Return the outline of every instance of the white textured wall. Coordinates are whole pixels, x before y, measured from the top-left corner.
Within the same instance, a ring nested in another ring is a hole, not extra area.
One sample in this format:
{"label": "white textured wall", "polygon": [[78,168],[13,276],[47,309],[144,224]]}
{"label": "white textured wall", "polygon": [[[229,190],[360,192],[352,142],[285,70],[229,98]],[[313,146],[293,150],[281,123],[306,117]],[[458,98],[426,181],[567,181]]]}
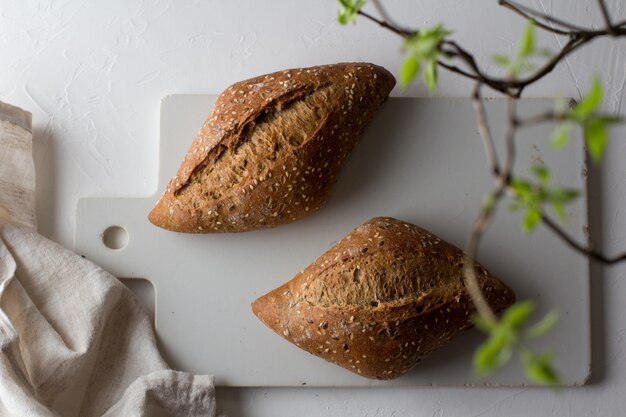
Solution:
{"label": "white textured wall", "polygon": [[[58,0],[0,0],[0,99],[33,111],[36,146],[35,156],[38,173],[38,216],[42,233],[71,247],[75,201],[82,196],[139,196],[154,193],[156,186],[159,100],[165,95],[175,93],[216,93],[237,80],[283,68],[355,60],[373,61],[395,71],[400,61],[399,40],[365,20],[346,28],[335,24],[336,6],[334,1],[272,1]],[[434,388],[379,390],[262,389],[220,390],[220,407],[234,416],[446,416],[623,415],[626,408],[626,287],[625,266],[593,269],[594,377],[590,386],[553,392],[545,389],[490,389]],[[455,31],[455,37],[486,63],[491,53],[513,50],[523,24],[517,17],[496,5],[496,0],[389,0],[390,12],[406,25],[430,25],[440,21]],[[626,69],[626,41],[598,41],[584,51],[571,57],[555,74],[528,91],[532,96],[580,95],[594,72],[600,74],[607,88],[606,110],[622,111]],[[592,236],[610,253],[626,248],[626,146],[623,135],[615,134],[601,169],[591,175]],[[591,27],[600,23],[594,1],[538,0],[525,3]],[[471,87],[463,80],[443,74],[438,96],[464,96]],[[613,13],[626,19],[626,8],[622,0],[608,0]],[[418,85],[396,95],[427,95],[424,88]],[[542,45],[556,47],[557,38],[546,35],[539,38]]]}

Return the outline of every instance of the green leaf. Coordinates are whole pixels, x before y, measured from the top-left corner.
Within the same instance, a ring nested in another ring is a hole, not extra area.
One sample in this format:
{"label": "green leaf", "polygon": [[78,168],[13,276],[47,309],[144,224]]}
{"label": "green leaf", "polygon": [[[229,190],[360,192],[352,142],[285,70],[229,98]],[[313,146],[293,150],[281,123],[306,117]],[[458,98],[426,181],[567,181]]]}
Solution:
{"label": "green leaf", "polygon": [[492,210],[496,203],[496,197],[494,193],[492,192],[488,192],[484,197],[482,207],[486,210]]}
{"label": "green leaf", "polygon": [[499,351],[489,340],[478,347],[474,353],[473,362],[474,371],[477,375],[482,376],[492,373],[496,366],[496,362]]}
{"label": "green leaf", "polygon": [[567,216],[565,210],[563,206],[560,202],[553,201],[551,204],[554,211],[557,216],[561,222],[565,223],[567,220]]}
{"label": "green leaf", "polygon": [[530,62],[524,61],[519,64],[519,68],[518,72],[522,73],[526,73],[531,71],[535,69],[536,67],[536,65]]}
{"label": "green leaf", "polygon": [[346,12],[345,10],[340,10],[337,18],[338,22],[342,25],[346,25],[349,21],[349,16]]}
{"label": "green leaf", "polygon": [[529,208],[524,217],[523,221],[522,228],[525,233],[530,233],[537,225],[540,221],[542,217],[541,212],[536,208]]}
{"label": "green leaf", "polygon": [[526,332],[526,336],[529,338],[537,338],[547,333],[558,322],[560,315],[554,309],[548,313],[539,321],[528,329]]}
{"label": "green leaf", "polygon": [[412,80],[417,76],[420,70],[420,64],[418,60],[413,56],[408,56],[405,60],[403,64],[401,69],[400,80],[401,85],[405,87],[409,85]]}
{"label": "green leaf", "polygon": [[526,207],[526,205],[522,202],[518,200],[516,200],[511,203],[508,208],[511,211],[518,211],[521,209]]}
{"label": "green leaf", "polygon": [[444,30],[442,24],[437,25],[429,28],[422,28],[414,35],[405,40],[404,49],[407,53],[407,57],[404,62],[400,72],[400,81],[401,85],[406,86],[419,74],[422,64],[427,61],[426,68],[424,74],[424,80],[431,93],[436,89],[438,80],[437,65],[438,58],[440,54],[440,47],[445,37],[452,32]]}
{"label": "green leaf", "polygon": [[534,52],[535,44],[534,35],[535,29],[535,25],[531,20],[527,25],[524,31],[521,42],[519,48],[518,55],[521,57],[526,57],[530,55]]}
{"label": "green leaf", "polygon": [[540,384],[548,386],[555,387],[559,384],[559,380],[557,375],[551,364],[538,363],[529,366],[525,368],[525,372],[527,377],[532,380]]}
{"label": "green leaf", "polygon": [[444,30],[441,24],[435,26],[430,28],[422,28],[414,35],[406,40],[404,44],[404,49],[410,54],[416,57],[418,61],[425,59],[428,60],[436,60],[439,54],[439,48],[443,39],[451,33],[450,31]]}
{"label": "green leaf", "polygon": [[602,116],[598,116],[595,118],[602,120],[606,125],[610,124],[623,123],[625,119],[618,115],[619,116],[612,116],[600,115]]}
{"label": "green leaf", "polygon": [[477,348],[474,354],[473,363],[475,373],[481,376],[491,373],[504,365],[510,360],[513,351],[512,347],[504,338],[498,337],[492,337]]}
{"label": "green leaf", "polygon": [[555,148],[560,149],[564,148],[568,143],[570,138],[571,128],[571,123],[563,123],[558,125],[554,132],[552,136],[552,143]]}
{"label": "green leaf", "polygon": [[515,192],[518,197],[523,200],[528,197],[532,194],[532,185],[528,181],[518,178],[512,179],[511,185]]}
{"label": "green leaf", "polygon": [[435,37],[431,36],[425,37],[419,37],[417,41],[414,46],[414,50],[417,55],[426,59],[433,59],[437,57],[438,49],[441,40]]}
{"label": "green leaf", "polygon": [[518,76],[521,70],[522,62],[519,58],[515,58],[517,59],[512,60],[509,65],[508,68],[509,76],[514,79]]}
{"label": "green leaf", "polygon": [[526,300],[528,301],[518,302],[509,307],[502,315],[501,322],[505,324],[511,328],[516,329],[522,326],[528,319],[535,309],[535,303],[531,300]]}
{"label": "green leaf", "polygon": [[510,65],[510,59],[506,55],[500,54],[493,54],[491,58],[494,63],[499,66],[506,68]]}
{"label": "green leaf", "polygon": [[546,185],[548,182],[550,178],[550,172],[548,168],[546,166],[542,165],[533,165],[531,168],[532,172],[535,174],[542,184]]}
{"label": "green leaf", "polygon": [[551,202],[555,202],[559,203],[566,204],[571,202],[580,196],[580,191],[573,189],[568,188],[554,187],[549,191],[548,198]]}
{"label": "green leaf", "polygon": [[438,79],[437,68],[436,69],[437,61],[432,59],[427,66],[424,75],[424,80],[430,92],[432,93],[436,90],[437,86]]}
{"label": "green leaf", "polygon": [[599,162],[606,146],[608,140],[608,136],[604,121],[598,118],[593,118],[584,123],[584,135],[587,148],[594,162]]}
{"label": "green leaf", "polygon": [[431,38],[436,39],[440,42],[444,38],[453,32],[447,30],[442,27],[444,26],[440,23],[436,25],[431,27],[422,28],[417,32],[421,38]]}
{"label": "green leaf", "polygon": [[550,352],[546,352],[540,355],[534,353],[527,350],[522,352],[522,361],[524,365],[524,370],[527,377],[532,380],[543,385],[556,386],[559,382],[558,376],[552,365],[554,355]]}
{"label": "green leaf", "polygon": [[603,90],[602,86],[598,77],[594,77],[592,83],[591,88],[587,95],[575,106],[571,113],[573,117],[579,120],[582,120],[588,117],[591,113],[595,111],[600,104],[602,99],[603,94]]}
{"label": "green leaf", "polygon": [[338,0],[342,7],[339,11],[337,19],[340,24],[345,25],[351,22],[356,22],[359,10],[365,5],[365,0]]}
{"label": "green leaf", "polygon": [[534,70],[537,66],[530,59],[536,56],[545,57],[552,57],[554,53],[544,48],[536,50],[535,39],[535,22],[530,21],[525,28],[521,38],[517,53],[511,58],[501,54],[492,55],[492,61],[497,65],[505,69],[511,79],[516,79],[520,73],[529,72]]}

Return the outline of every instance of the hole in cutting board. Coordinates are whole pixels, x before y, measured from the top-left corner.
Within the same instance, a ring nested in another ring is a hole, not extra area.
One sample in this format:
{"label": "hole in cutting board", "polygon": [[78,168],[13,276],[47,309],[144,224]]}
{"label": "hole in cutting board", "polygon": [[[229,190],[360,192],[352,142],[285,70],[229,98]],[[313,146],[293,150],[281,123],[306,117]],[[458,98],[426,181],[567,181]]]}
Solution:
{"label": "hole in cutting board", "polygon": [[138,300],[145,308],[148,315],[154,328],[155,320],[155,314],[156,294],[154,285],[149,280],[141,278],[119,278],[121,282],[131,290]]}
{"label": "hole in cutting board", "polygon": [[106,247],[114,250],[118,250],[123,248],[127,245],[129,240],[129,235],[125,228],[115,225],[109,227],[103,232],[102,237],[103,242]]}

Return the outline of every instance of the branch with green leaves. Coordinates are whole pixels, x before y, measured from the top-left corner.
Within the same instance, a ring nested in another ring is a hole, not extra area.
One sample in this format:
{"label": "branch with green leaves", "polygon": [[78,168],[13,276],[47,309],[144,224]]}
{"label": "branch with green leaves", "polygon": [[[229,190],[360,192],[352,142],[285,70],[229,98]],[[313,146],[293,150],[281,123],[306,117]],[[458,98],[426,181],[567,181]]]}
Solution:
{"label": "branch with green leaves", "polygon": [[[509,210],[523,212],[522,231],[530,234],[539,224],[543,224],[571,248],[588,257],[603,263],[610,264],[626,260],[626,253],[610,257],[590,246],[576,241],[559,224],[567,220],[565,207],[579,197],[579,191],[550,184],[551,172],[546,165],[531,166],[532,178],[517,177],[513,171],[516,154],[515,138],[518,130],[542,123],[553,123],[555,127],[551,142],[556,149],[568,146],[573,129],[580,128],[589,154],[594,163],[599,164],[609,139],[608,130],[611,125],[624,121],[621,117],[600,112],[603,90],[599,78],[593,78],[590,91],[578,102],[567,107],[564,99],[558,100],[553,111],[524,118],[517,115],[515,101],[521,97],[526,87],[544,78],[570,54],[598,38],[607,37],[626,37],[626,20],[615,23],[602,0],[596,1],[605,26],[600,29],[589,29],[508,0],[498,0],[500,4],[528,21],[516,51],[513,55],[494,54],[491,59],[505,75],[492,75],[484,70],[472,54],[451,38],[452,32],[440,24],[428,28],[408,29],[400,26],[391,20],[379,0],[370,0],[379,16],[363,11],[367,0],[339,0],[341,7],[338,18],[341,24],[355,23],[360,16],[402,37],[405,56],[399,75],[401,85],[406,86],[421,77],[431,93],[437,89],[439,67],[476,82],[472,99],[477,117],[477,124],[495,188],[485,196],[484,202],[472,228],[466,248],[465,283],[477,311],[475,322],[477,327],[488,334],[488,339],[475,351],[474,366],[477,375],[486,375],[505,365],[515,354],[519,356],[527,377],[537,383],[554,386],[559,384],[558,373],[553,366],[553,354],[549,352],[535,352],[530,346],[531,340],[546,334],[559,318],[555,312],[549,313],[532,326],[527,325],[536,307],[532,301],[519,302],[507,309],[499,319],[486,301],[478,284],[472,262],[475,257],[482,237],[487,231],[502,199],[510,199]],[[503,164],[499,162],[482,95],[483,87],[488,87],[507,96],[507,129],[503,139],[505,146]],[[557,52],[536,46],[535,34],[537,28],[568,39]],[[547,215],[549,209],[559,221],[554,220]]]}
{"label": "branch with green leaves", "polygon": [[509,363],[515,351],[519,351],[521,361],[527,377],[531,380],[550,386],[556,386],[559,382],[558,375],[552,365],[554,354],[550,350],[538,353],[528,346],[528,342],[545,335],[557,322],[559,318],[559,314],[554,309],[533,325],[525,327],[536,308],[532,301],[523,301],[515,304],[505,311],[499,320],[489,320],[482,316],[476,316],[474,322],[477,328],[488,334],[488,339],[476,350],[473,363],[475,372],[480,376],[486,376]]}
{"label": "branch with green leaves", "polygon": [[[612,24],[602,29],[591,29],[580,27],[507,0],[499,0],[499,4],[517,13],[529,21],[533,26],[550,32],[558,36],[568,38],[560,50],[547,56],[546,51],[534,50],[534,54],[542,55],[549,58],[540,66],[536,67],[534,71],[522,78],[500,77],[491,75],[481,68],[471,53],[453,40],[444,37],[438,46],[442,59],[438,61],[437,66],[471,79],[482,83],[503,94],[519,97],[527,86],[534,83],[549,74],[562,60],[581,47],[600,37],[610,36],[615,37],[621,37],[626,36],[626,20]],[[405,44],[414,43],[419,43],[419,38],[423,36],[424,29],[412,30],[404,28],[384,18],[378,18],[362,9],[366,4],[366,0],[339,0],[341,7],[338,17],[339,22],[343,24],[354,23],[359,15],[404,38]],[[379,0],[370,0],[377,10],[385,10]],[[410,52],[412,48],[405,48]],[[453,61],[458,61],[459,66]],[[407,59],[411,57],[409,52]],[[388,15],[383,11],[384,16]]]}

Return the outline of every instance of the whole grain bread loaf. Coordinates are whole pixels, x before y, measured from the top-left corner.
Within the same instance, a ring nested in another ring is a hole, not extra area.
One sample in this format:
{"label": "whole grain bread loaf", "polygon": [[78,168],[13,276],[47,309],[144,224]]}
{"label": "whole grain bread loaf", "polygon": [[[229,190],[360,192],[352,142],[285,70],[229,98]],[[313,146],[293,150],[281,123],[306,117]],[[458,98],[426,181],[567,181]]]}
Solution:
{"label": "whole grain bread loaf", "polygon": [[[419,227],[391,218],[374,218],[358,227],[303,271],[286,283],[254,301],[252,305],[253,312],[272,330],[302,349],[365,377],[379,379],[393,379],[405,373],[422,359],[445,344],[458,333],[472,326],[471,317],[474,310],[463,280],[464,256],[461,250]],[[500,311],[511,305],[515,299],[514,292],[476,263],[477,277],[487,300],[494,310]]]}
{"label": "whole grain bread loaf", "polygon": [[149,220],[157,226],[175,231],[201,233],[224,232],[238,232],[272,227],[298,220],[320,209],[325,203],[340,170],[367,124],[388,96],[395,83],[393,76],[383,68],[369,63],[344,63],[308,68],[292,69],[261,76],[234,84],[218,97],[211,113],[196,136],[177,174],[170,182],[163,195],[149,215]]}

